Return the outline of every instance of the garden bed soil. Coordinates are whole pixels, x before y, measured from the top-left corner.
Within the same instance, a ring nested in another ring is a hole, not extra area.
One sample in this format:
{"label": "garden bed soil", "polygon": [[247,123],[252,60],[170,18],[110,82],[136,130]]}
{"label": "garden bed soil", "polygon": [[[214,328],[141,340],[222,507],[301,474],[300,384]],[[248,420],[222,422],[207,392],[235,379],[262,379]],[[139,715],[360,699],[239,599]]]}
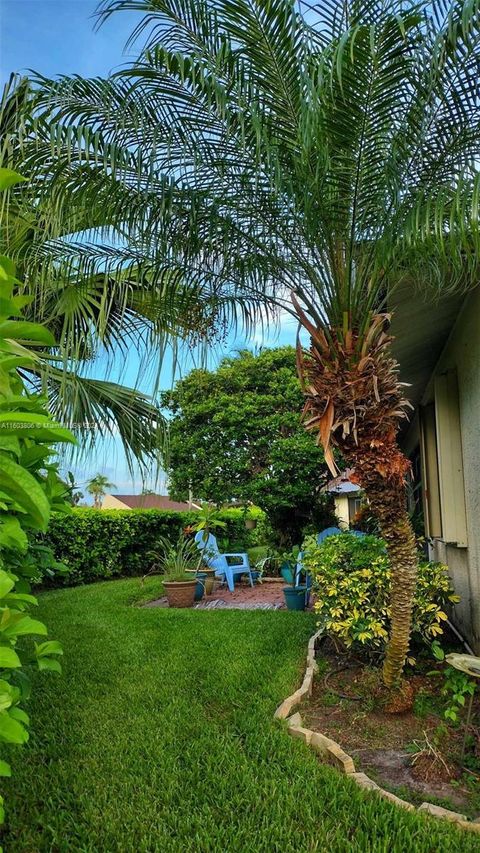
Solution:
{"label": "garden bed soil", "polygon": [[[474,771],[462,769],[459,762],[464,730],[447,725],[443,716],[444,700],[440,694],[442,679],[425,673],[413,675],[409,680],[414,690],[413,709],[400,714],[391,714],[383,710],[379,696],[379,673],[353,657],[337,651],[331,641],[327,639],[318,654],[319,672],[315,679],[312,697],[302,710],[303,726],[333,738],[353,759],[357,771],[363,771],[383,787],[416,804],[428,800],[477,818],[480,813],[480,748],[478,727],[475,731]],[[474,702],[474,724],[480,717],[480,698]],[[429,669],[438,669],[438,664],[430,664]]]}

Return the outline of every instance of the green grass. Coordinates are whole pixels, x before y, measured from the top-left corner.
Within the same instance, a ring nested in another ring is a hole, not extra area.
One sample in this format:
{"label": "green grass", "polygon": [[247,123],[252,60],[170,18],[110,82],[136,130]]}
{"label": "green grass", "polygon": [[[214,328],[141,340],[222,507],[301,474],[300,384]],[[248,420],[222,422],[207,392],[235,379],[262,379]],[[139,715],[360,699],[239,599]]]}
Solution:
{"label": "green grass", "polygon": [[471,851],[479,849],[478,838],[430,818],[409,814],[356,788],[352,782],[320,763],[305,745],[291,738],[271,717],[278,702],[297,686],[304,664],[305,646],[314,624],[309,614],[265,611],[174,611],[133,607],[131,602],[144,596],[136,579],[52,592],[42,596],[41,615],[65,647],[64,676],[37,677],[31,706],[32,734],[29,744],[14,756],[14,776],[3,785],[7,804],[6,853],[73,853],[134,853],[303,853],[328,850],[337,853]]}

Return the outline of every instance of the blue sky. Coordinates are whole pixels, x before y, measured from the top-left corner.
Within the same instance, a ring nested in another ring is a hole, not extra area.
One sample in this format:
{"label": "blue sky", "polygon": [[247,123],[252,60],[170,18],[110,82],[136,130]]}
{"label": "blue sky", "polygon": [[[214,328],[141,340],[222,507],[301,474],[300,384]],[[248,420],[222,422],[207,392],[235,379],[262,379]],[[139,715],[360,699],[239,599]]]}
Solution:
{"label": "blue sky", "polygon": [[[4,83],[12,72],[27,73],[29,68],[51,77],[61,74],[78,74],[82,76],[104,76],[127,61],[130,56],[124,52],[124,45],[139,18],[136,12],[124,12],[114,15],[99,31],[94,32],[94,14],[98,0],[0,0],[0,84]],[[118,441],[99,441],[97,449],[84,460],[65,466],[73,470],[78,481],[82,483],[98,472],[105,473],[121,493],[132,493],[141,490],[141,479],[138,472],[131,478],[122,449]],[[137,377],[139,360],[136,352],[131,352],[127,360],[118,359],[109,372],[109,379],[120,379],[126,384],[132,384]],[[282,325],[279,335],[263,340],[260,332],[249,345],[269,345],[294,343],[295,325],[290,320]],[[245,343],[231,336],[222,351],[211,355],[210,365],[223,355]],[[172,358],[166,357],[162,372],[162,387],[170,387],[172,379]],[[165,491],[165,479],[162,472],[153,472],[145,485],[153,488],[158,476],[157,491]],[[152,371],[147,371],[139,381],[140,390],[150,394],[152,388]],[[98,378],[105,378],[108,365],[102,358],[96,366],[94,373]],[[191,367],[192,359],[184,358],[180,367],[183,373]]]}

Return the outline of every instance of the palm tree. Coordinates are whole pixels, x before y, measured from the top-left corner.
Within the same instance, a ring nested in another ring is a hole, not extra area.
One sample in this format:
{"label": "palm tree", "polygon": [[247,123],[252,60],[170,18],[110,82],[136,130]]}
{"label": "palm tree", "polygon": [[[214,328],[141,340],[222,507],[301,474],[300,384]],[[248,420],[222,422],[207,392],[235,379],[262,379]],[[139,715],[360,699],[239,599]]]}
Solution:
{"label": "palm tree", "polygon": [[98,473],[86,485],[87,492],[92,495],[94,499],[94,509],[101,509],[103,503],[103,499],[108,489],[117,488],[114,484],[110,482],[106,476]]}
{"label": "palm tree", "polygon": [[[298,348],[298,369],[305,388],[305,426],[315,432],[334,471],[333,448],[338,448],[366,492],[386,540],[392,570],[391,631],[384,664],[384,681],[389,687],[399,684],[408,647],[417,563],[415,542],[405,504],[405,483],[411,467],[396,442],[400,425],[408,415],[408,404],[390,348],[389,315],[396,288],[408,281],[430,300],[478,282],[480,113],[479,89],[479,0],[326,0],[317,6],[286,0],[107,0],[100,6],[100,22],[121,10],[144,10],[145,16],[131,37],[147,36],[138,60],[106,80],[36,79],[35,120],[20,136],[19,145],[37,205],[41,206],[47,235],[72,209],[88,210],[94,224],[95,238],[74,248],[50,243],[48,257],[58,264],[61,253],[74,254],[77,268],[87,275],[92,256],[106,263],[117,294],[134,311],[156,318],[161,299],[183,299],[193,334],[219,336],[234,317],[247,328],[287,311],[310,334],[310,349]],[[126,270],[142,276],[143,292],[136,305],[129,299]]]}
{"label": "palm tree", "polygon": [[[39,353],[36,362],[22,371],[26,387],[35,392],[46,391],[51,415],[69,425],[82,440],[83,452],[93,447],[99,436],[119,434],[130,468],[134,459],[145,468],[165,445],[166,435],[164,417],[152,398],[138,390],[114,382],[89,378],[86,371],[95,361],[100,349],[110,361],[121,358],[126,362],[130,353],[138,350],[150,322],[146,316],[134,315],[116,296],[107,272],[91,268],[90,275],[82,275],[72,251],[62,263],[50,242],[56,242],[59,255],[66,252],[57,246],[63,237],[82,232],[94,222],[93,213],[74,206],[65,220],[58,221],[56,230],[47,232],[44,225],[48,218],[26,178],[16,194],[12,194],[9,204],[1,209],[0,230],[2,250],[16,260],[16,277],[22,280],[22,290],[28,296],[24,310],[25,320],[40,322],[50,331],[57,345]],[[0,168],[21,166],[22,155],[18,142],[19,131],[32,116],[33,103],[28,81],[12,77],[4,90],[0,105]]]}

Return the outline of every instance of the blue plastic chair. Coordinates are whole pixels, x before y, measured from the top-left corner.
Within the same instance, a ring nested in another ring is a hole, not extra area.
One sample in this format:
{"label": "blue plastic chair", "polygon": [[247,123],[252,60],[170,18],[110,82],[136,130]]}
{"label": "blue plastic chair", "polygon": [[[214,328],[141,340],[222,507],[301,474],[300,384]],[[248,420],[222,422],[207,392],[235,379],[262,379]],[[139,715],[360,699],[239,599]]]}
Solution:
{"label": "blue plastic chair", "polygon": [[327,528],[317,534],[317,544],[321,544],[327,537],[343,533],[340,528],[332,526],[332,527]]}
{"label": "blue plastic chair", "polygon": [[[225,578],[230,591],[234,592],[234,582],[235,576],[240,576],[245,573],[249,575],[250,586],[254,586],[248,555],[245,553],[220,553],[215,536],[210,533],[206,537],[204,531],[199,531],[195,536],[195,541],[202,554],[204,562],[211,568],[215,568],[215,576]],[[229,563],[227,558],[236,559],[235,563]]]}
{"label": "blue plastic chair", "polygon": [[364,532],[356,530],[350,529],[346,530],[342,530],[337,527],[329,527],[317,534],[317,544],[321,544],[327,537],[344,533],[349,533],[357,537],[362,538],[366,535]]}

